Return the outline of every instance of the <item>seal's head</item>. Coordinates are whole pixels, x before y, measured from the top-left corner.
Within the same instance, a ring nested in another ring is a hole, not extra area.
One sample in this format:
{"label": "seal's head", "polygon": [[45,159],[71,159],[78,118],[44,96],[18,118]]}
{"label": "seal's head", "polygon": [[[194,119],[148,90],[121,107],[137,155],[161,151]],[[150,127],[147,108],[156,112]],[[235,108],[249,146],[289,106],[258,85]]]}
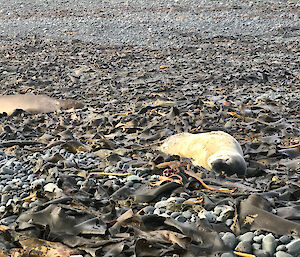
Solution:
{"label": "seal's head", "polygon": [[227,151],[221,151],[223,152],[218,152],[212,155],[208,158],[208,164],[214,172],[220,173],[224,172],[225,174],[229,176],[235,174],[240,177],[244,177],[245,176],[247,167],[246,168],[246,163],[243,157],[239,154],[235,152]]}

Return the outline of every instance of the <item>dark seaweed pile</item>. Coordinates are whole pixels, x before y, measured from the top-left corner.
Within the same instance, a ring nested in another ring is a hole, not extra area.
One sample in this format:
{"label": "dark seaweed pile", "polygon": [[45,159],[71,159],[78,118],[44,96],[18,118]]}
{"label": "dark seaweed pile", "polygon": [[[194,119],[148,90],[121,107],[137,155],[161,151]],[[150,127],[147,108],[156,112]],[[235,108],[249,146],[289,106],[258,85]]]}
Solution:
{"label": "dark seaweed pile", "polygon": [[[234,209],[232,231],[237,235],[250,231],[262,231],[271,232],[275,235],[299,236],[300,167],[299,128],[300,98],[299,41],[278,42],[261,38],[241,37],[216,37],[198,42],[197,46],[165,49],[154,49],[130,46],[106,46],[78,41],[64,42],[25,39],[21,41],[2,41],[0,48],[0,74],[1,94],[7,94],[31,92],[55,97],[76,99],[85,103],[84,109],[32,115],[25,112],[19,112],[9,117],[2,115],[0,129],[0,144],[7,155],[12,154],[21,162],[29,164],[35,180],[43,180],[24,191],[30,198],[21,198],[16,191],[10,190],[1,194],[17,195],[2,209],[1,218],[15,217],[0,232],[6,253],[16,248],[28,254],[28,239],[35,246],[35,238],[61,243],[81,253],[96,256],[212,256],[231,251],[222,242],[217,232],[228,232],[230,227],[221,222],[206,223],[198,218],[194,223],[181,223],[168,217],[147,213],[143,208],[172,197],[185,196],[186,200],[198,198],[194,212],[205,209],[209,211],[220,205],[231,205]],[[163,155],[155,149],[167,136],[184,131],[198,133],[221,129],[234,136],[242,146],[248,166],[247,179],[223,178],[197,167],[190,166],[196,172],[202,171],[205,182],[217,187],[238,188],[231,194],[206,190],[194,179],[186,173],[187,166],[169,168],[184,180],[184,184],[168,181],[156,187],[148,184],[157,175],[162,175],[167,166],[163,168],[158,164],[181,159]],[[72,166],[66,156],[70,154],[77,156],[80,151],[87,160]],[[130,173],[133,183],[117,176],[106,176],[108,172],[121,173]],[[50,193],[43,186],[51,182],[58,186]],[[184,211],[192,208],[180,206],[179,210]]]}

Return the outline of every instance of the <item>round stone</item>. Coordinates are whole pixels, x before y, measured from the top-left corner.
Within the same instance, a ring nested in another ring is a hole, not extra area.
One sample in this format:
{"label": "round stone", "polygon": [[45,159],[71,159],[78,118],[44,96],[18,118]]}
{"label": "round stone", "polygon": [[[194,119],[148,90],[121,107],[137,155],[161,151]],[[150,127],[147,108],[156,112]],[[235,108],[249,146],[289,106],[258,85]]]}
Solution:
{"label": "round stone", "polygon": [[180,215],[174,219],[182,223],[186,222],[186,220],[187,220],[184,216]]}
{"label": "round stone", "polygon": [[277,245],[276,252],[281,251],[285,251],[286,253],[287,249],[285,245],[279,245],[278,247]]}
{"label": "round stone", "polygon": [[160,215],[161,214],[165,213],[166,209],[162,208],[158,209],[155,209],[153,213],[154,214]]}
{"label": "round stone", "polygon": [[3,174],[10,175],[12,175],[16,172],[14,170],[9,168],[5,166],[4,166],[0,169],[0,173]]}
{"label": "round stone", "polygon": [[283,251],[278,251],[277,253],[276,251],[275,257],[292,257],[294,256],[290,254]]}
{"label": "round stone", "polygon": [[255,236],[254,235],[253,241],[257,243],[261,243],[263,238],[264,238],[264,236],[262,233],[261,235]]}
{"label": "round stone", "polygon": [[227,219],[225,222],[225,223],[229,228],[233,223],[233,219]]}
{"label": "round stone", "polygon": [[261,249],[257,249],[259,250],[254,250],[253,253],[256,257],[270,257],[269,253]]}
{"label": "round stone", "polygon": [[167,206],[168,205],[168,201],[166,200],[162,201],[160,201],[156,203],[154,207],[158,209],[158,208],[162,208]]}
{"label": "round stone", "polygon": [[237,256],[231,253],[224,253],[220,256],[223,257],[235,257]]}
{"label": "round stone", "polygon": [[296,255],[300,255],[300,239],[297,239],[292,241],[286,245],[287,251],[289,254]]}
{"label": "round stone", "polygon": [[255,236],[253,232],[248,232],[244,234],[239,236],[239,240],[242,241],[246,241],[253,242],[253,240],[254,236]]}
{"label": "round stone", "polygon": [[261,244],[257,243],[253,243],[252,246],[253,250],[257,250],[261,249]]}
{"label": "round stone", "polygon": [[279,240],[282,244],[287,244],[291,242],[291,241],[290,237],[289,237],[285,235],[284,235],[280,237]]}
{"label": "round stone", "polygon": [[140,182],[142,180],[139,176],[135,175],[131,175],[127,177],[127,181],[138,182]]}
{"label": "round stone", "polygon": [[262,240],[262,250],[263,250],[269,253],[270,256],[273,256],[275,252],[276,246],[277,248],[277,243],[273,234],[269,233],[269,234],[265,236]]}
{"label": "round stone", "polygon": [[171,218],[175,219],[177,217],[182,214],[180,213],[182,212],[174,212],[171,214]]}
{"label": "round stone", "polygon": [[153,213],[155,209],[156,208],[152,206],[148,206],[144,208],[144,212],[147,214],[153,214]]}
{"label": "round stone", "polygon": [[250,241],[243,241],[239,242],[235,249],[237,251],[248,253],[252,253],[252,245]]}
{"label": "round stone", "polygon": [[186,211],[182,212],[182,215],[186,218],[188,219],[191,218],[192,214],[190,211]]}
{"label": "round stone", "polygon": [[181,203],[185,201],[185,198],[179,197],[171,197],[167,199],[168,202],[172,202]]}
{"label": "round stone", "polygon": [[230,232],[226,232],[222,237],[222,239],[225,245],[229,247],[230,249],[234,249],[235,248],[237,244],[237,240],[236,236],[232,233]]}

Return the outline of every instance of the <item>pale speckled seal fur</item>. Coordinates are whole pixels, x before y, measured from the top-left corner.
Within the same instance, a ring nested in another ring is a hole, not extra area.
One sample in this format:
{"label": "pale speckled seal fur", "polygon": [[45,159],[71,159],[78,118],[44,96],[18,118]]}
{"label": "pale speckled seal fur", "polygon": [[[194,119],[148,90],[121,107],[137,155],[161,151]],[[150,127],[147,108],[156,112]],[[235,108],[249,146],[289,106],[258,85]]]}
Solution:
{"label": "pale speckled seal fur", "polygon": [[73,100],[65,100],[57,99],[44,95],[22,94],[16,95],[6,95],[0,96],[0,113],[6,113],[9,115],[13,113],[17,109],[21,109],[31,113],[47,113],[56,111],[62,109],[78,108],[82,108],[83,104],[77,101]]}
{"label": "pale speckled seal fur", "polygon": [[215,131],[211,132],[198,134],[182,133],[167,138],[163,144],[159,148],[159,150],[169,155],[178,155],[185,158],[189,158],[193,160],[193,164],[204,167],[205,168],[220,173],[224,171],[226,175],[232,175],[236,173],[237,175],[242,176],[246,174],[246,163],[243,157],[243,152],[241,146],[233,136],[221,131]]}

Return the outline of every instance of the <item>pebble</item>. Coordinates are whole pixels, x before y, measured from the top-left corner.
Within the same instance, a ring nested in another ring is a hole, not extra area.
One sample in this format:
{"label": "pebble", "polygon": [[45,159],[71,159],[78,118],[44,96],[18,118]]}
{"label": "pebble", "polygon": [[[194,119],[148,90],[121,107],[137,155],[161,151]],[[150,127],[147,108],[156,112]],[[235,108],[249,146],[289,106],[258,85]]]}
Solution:
{"label": "pebble", "polygon": [[0,173],[3,174],[12,175],[16,172],[14,170],[9,168],[5,166],[4,166],[0,169]]}
{"label": "pebble", "polygon": [[220,256],[223,257],[235,257],[237,256],[232,253],[224,253]]}
{"label": "pebble", "polygon": [[166,200],[162,201],[160,201],[156,203],[154,207],[158,209],[161,208],[166,207],[168,205],[168,201]]}
{"label": "pebble", "polygon": [[12,199],[12,195],[6,194],[5,194],[1,196],[1,205],[6,205],[9,199]]}
{"label": "pebble", "polygon": [[17,218],[19,216],[15,215],[10,215],[12,216],[9,216],[0,220],[0,224],[8,226],[9,225],[14,222]]}
{"label": "pebble", "polygon": [[261,244],[257,243],[253,243],[252,246],[253,250],[257,250],[261,249]]}
{"label": "pebble", "polygon": [[279,251],[287,251],[287,249],[285,245],[279,245],[278,247],[277,245],[276,252]]}
{"label": "pebble", "polygon": [[277,253],[276,251],[275,257],[292,257],[294,256],[290,254],[283,251],[278,251]]}
{"label": "pebble", "polygon": [[5,211],[6,207],[2,205],[1,207],[0,205],[0,213],[6,212]]}
{"label": "pebble", "polygon": [[158,209],[155,209],[153,213],[154,214],[160,215],[161,214],[165,213],[166,210],[162,208]]}
{"label": "pebble", "polygon": [[256,257],[269,257],[274,255],[269,255],[269,253],[261,249],[257,249],[259,250],[254,250],[253,253]]}
{"label": "pebble", "polygon": [[297,239],[292,241],[286,245],[287,251],[289,254],[296,255],[300,256],[300,240],[299,238]]}
{"label": "pebble", "polygon": [[182,212],[174,212],[171,214],[171,218],[175,219],[177,217],[182,214],[180,213]]}
{"label": "pebble", "polygon": [[244,234],[239,236],[238,239],[241,241],[246,241],[253,242],[253,240],[254,236],[255,236],[253,232],[248,232]]}
{"label": "pebble", "polygon": [[140,182],[142,180],[139,176],[135,175],[131,175],[127,177],[127,181],[138,182]]}
{"label": "pebble", "polygon": [[262,233],[261,235],[255,236],[254,235],[253,241],[257,243],[261,243],[263,238],[264,238],[264,236]]}
{"label": "pebble", "polygon": [[8,185],[4,186],[4,187],[2,191],[3,192],[8,192],[13,188],[9,185]]}
{"label": "pebble", "polygon": [[209,211],[204,210],[198,213],[198,217],[201,219],[207,219],[210,223],[214,223],[215,222],[217,217],[216,216],[214,213]]}
{"label": "pebble", "polygon": [[182,223],[186,222],[187,219],[183,216],[181,215],[178,216],[174,219]]}
{"label": "pebble", "polygon": [[230,248],[230,249],[234,249],[236,247],[237,243],[238,242],[236,237],[233,233],[229,232],[226,232],[222,237],[221,239],[223,240],[224,244]]}
{"label": "pebble", "polygon": [[273,234],[269,233],[269,234],[265,236],[262,240],[262,250],[264,250],[269,253],[270,256],[273,256],[275,252],[276,246],[277,248],[277,243]]}
{"label": "pebble", "polygon": [[233,219],[227,219],[225,222],[225,223],[229,228],[233,223]]}
{"label": "pebble", "polygon": [[287,244],[291,242],[291,241],[290,237],[289,237],[285,235],[284,235],[280,237],[279,240],[282,244]]}
{"label": "pebble", "polygon": [[192,215],[193,214],[189,211],[184,211],[183,213],[182,211],[182,217],[183,215],[186,219],[190,219]]}
{"label": "pebble", "polygon": [[172,202],[181,203],[185,201],[187,199],[180,197],[171,197],[167,199],[167,202]]}
{"label": "pebble", "polygon": [[252,253],[252,245],[250,241],[242,241],[238,243],[235,249],[237,251],[248,253]]}

